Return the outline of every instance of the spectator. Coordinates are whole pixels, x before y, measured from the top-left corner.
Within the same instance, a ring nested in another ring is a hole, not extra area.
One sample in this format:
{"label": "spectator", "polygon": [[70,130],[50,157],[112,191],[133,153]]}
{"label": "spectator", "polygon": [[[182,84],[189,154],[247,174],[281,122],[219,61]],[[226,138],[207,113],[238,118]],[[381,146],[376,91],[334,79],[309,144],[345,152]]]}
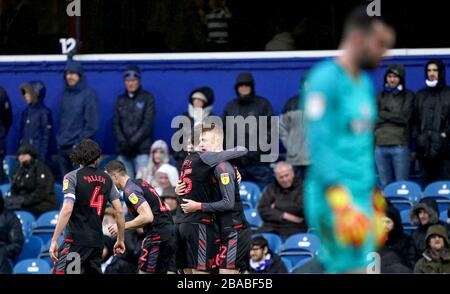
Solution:
{"label": "spectator", "polygon": [[229,31],[230,23],[232,16],[231,12],[226,5],[225,0],[209,0],[208,5],[211,10],[206,16],[206,20],[207,32],[208,36],[207,41],[209,45],[209,51],[225,51],[229,50]]}
{"label": "spectator", "polygon": [[168,187],[170,188],[165,188],[162,192],[160,197],[162,198],[164,202],[169,208],[173,219],[175,220],[176,210],[178,206],[178,198],[175,192],[175,188],[173,187]]}
{"label": "spectator", "polygon": [[163,190],[171,187],[175,188],[177,184],[179,176],[178,172],[176,168],[169,164],[164,164],[157,170],[156,174],[157,186],[155,189],[157,191],[158,195],[162,195]]}
{"label": "spectator", "polygon": [[[234,160],[241,174],[244,181],[253,181],[262,189],[272,181],[273,177],[268,162],[262,162],[260,156],[267,152],[263,152],[259,143],[256,151],[249,146],[251,141],[256,142],[260,142],[259,134],[263,132],[267,134],[268,144],[270,144],[271,132],[271,126],[270,122],[271,118],[274,114],[270,102],[266,99],[255,95],[255,83],[253,77],[250,73],[240,73],[236,81],[235,89],[237,94],[237,98],[227,104],[224,111],[224,117],[225,121],[224,125],[225,129],[228,128],[226,121],[241,116],[245,119],[252,117],[256,119],[256,126],[249,124],[243,124],[238,127],[238,123],[234,123],[234,136],[226,134],[226,149],[232,148],[238,146],[238,140],[245,139],[245,146],[249,151],[247,155]],[[267,119],[267,130],[260,130],[260,119]],[[245,128],[244,138],[238,138],[239,133],[237,129]],[[251,135],[253,140],[249,139]]]}
{"label": "spectator", "polygon": [[415,253],[411,238],[404,234],[403,228],[399,211],[394,206],[388,206],[386,210],[386,216],[384,220],[387,233],[387,239],[383,247],[378,251],[381,257],[381,273],[411,273],[415,263]]}
{"label": "spectator", "polygon": [[287,273],[287,270],[283,262],[277,254],[273,252],[269,249],[267,240],[263,237],[257,236],[251,241],[250,252],[250,274],[276,274]]}
{"label": "spectator", "polygon": [[411,222],[419,227],[412,233],[412,237],[413,243],[415,250],[415,259],[416,261],[420,258],[425,249],[425,239],[428,228],[432,225],[441,224],[449,230],[448,226],[446,224],[439,221],[439,212],[437,204],[435,200],[428,198],[424,198],[417,204],[413,208],[411,212]]}
{"label": "spectator", "polygon": [[7,136],[13,120],[11,105],[8,94],[6,92],[1,86],[0,88],[0,166],[1,164],[0,171],[0,184],[7,182],[7,177],[4,173],[3,168],[3,160],[6,154],[7,146]]}
{"label": "spectator", "polygon": [[20,221],[14,212],[9,211],[4,208],[4,198],[0,196],[0,274],[10,274],[12,271],[11,265],[8,259],[13,259],[20,254],[22,250],[24,239],[23,235],[22,228]]}
{"label": "spectator", "polygon": [[[306,173],[306,169],[309,164],[309,158],[306,141],[305,118],[303,109],[300,109],[300,95],[295,95],[288,100],[283,109],[280,118],[280,138],[287,152],[286,157],[286,161],[290,163],[293,167],[297,177],[303,180]],[[302,81],[302,86],[304,86],[304,82]]]}
{"label": "spectator", "polygon": [[150,149],[150,154],[147,166],[139,169],[137,173],[136,178],[145,180],[148,183],[155,187],[157,186],[157,182],[155,176],[156,172],[162,164],[169,164],[169,150],[167,144],[162,140],[156,140],[152,145]]}
{"label": "spectator", "polygon": [[54,178],[49,168],[39,159],[35,146],[28,144],[24,144],[19,149],[17,155],[19,164],[14,173],[11,189],[11,196],[6,199],[7,209],[18,210],[25,210],[30,212],[37,217],[45,212],[57,209],[57,199],[54,187]]}
{"label": "spectator", "polygon": [[27,144],[31,144],[35,146],[41,159],[45,161],[50,159],[49,155],[50,139],[51,141],[53,123],[51,110],[45,105],[44,100],[46,93],[46,89],[44,83],[41,81],[30,81],[32,82],[25,83],[20,86],[20,89],[23,97],[28,106],[22,113],[20,129],[20,145]]}
{"label": "spectator", "polygon": [[410,140],[410,119],[412,115],[414,104],[414,94],[410,91],[406,89],[405,78],[405,71],[403,65],[397,64],[391,64],[386,71],[384,82],[384,90],[377,95],[378,117],[375,129],[376,144],[375,153],[375,159],[382,188],[394,181],[408,180],[410,167],[410,152],[408,147]]}
{"label": "spectator", "polygon": [[152,142],[152,135],[154,123],[155,111],[155,105],[153,95],[142,88],[141,81],[141,69],[137,66],[128,66],[124,74],[124,80],[126,92],[118,97],[115,107],[113,119],[113,130],[117,143],[116,150],[118,155],[118,159],[126,165],[127,172],[133,179],[136,172],[147,165],[149,158],[147,153],[151,146]]}
{"label": "spectator", "polygon": [[88,85],[83,70],[82,66],[79,62],[73,61],[68,61],[64,71],[65,79],[65,88],[60,111],[60,119],[59,130],[57,134],[59,165],[62,176],[74,169],[69,156],[75,145],[79,144],[84,139],[92,139],[95,135],[99,127],[98,106],[98,99],[96,94]]}
{"label": "spectator", "polygon": [[415,139],[417,157],[421,166],[422,172],[422,184],[425,186],[432,182],[439,180],[449,180],[450,168],[450,146],[449,142],[450,134],[450,89],[446,86],[445,67],[442,61],[437,59],[432,59],[426,64],[425,71],[426,83],[427,87],[419,91],[416,95],[413,118],[414,122],[413,135]]}
{"label": "spectator", "polygon": [[188,127],[184,126],[184,125],[179,128],[184,128],[182,139],[184,140],[177,142],[182,146],[182,150],[174,153],[174,157],[178,171],[181,171],[181,167],[183,162],[187,155],[188,147],[188,142],[192,135],[193,129],[196,124],[204,123],[206,118],[214,114],[212,112],[214,100],[214,93],[212,89],[208,87],[202,87],[193,90],[190,94],[189,97],[188,111],[182,115],[189,120],[190,124]]}
{"label": "spectator", "polygon": [[421,258],[415,266],[414,273],[450,273],[450,259],[449,242],[447,233],[445,228],[441,225],[433,225],[428,228],[425,240],[426,244],[426,248]]}
{"label": "spectator", "polygon": [[284,240],[291,235],[298,233],[303,233],[307,231],[307,226],[304,219],[303,208],[303,182],[295,176],[292,166],[288,163],[284,162],[278,162],[274,170],[275,174],[276,182],[267,186],[260,201],[258,208],[259,213],[264,222],[262,227],[257,231],[262,232],[271,232],[279,234]]}

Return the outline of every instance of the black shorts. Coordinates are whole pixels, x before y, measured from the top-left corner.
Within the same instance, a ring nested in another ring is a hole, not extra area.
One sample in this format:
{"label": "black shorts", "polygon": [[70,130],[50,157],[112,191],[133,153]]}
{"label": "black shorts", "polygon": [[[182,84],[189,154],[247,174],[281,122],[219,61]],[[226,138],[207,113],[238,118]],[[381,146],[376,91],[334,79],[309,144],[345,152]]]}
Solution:
{"label": "black shorts", "polygon": [[142,242],[141,250],[141,254],[139,260],[139,270],[146,273],[167,273],[170,264],[171,258],[175,254],[174,243],[174,238],[171,238],[165,241],[161,241],[160,236],[156,235],[146,236]]}
{"label": "black shorts", "polygon": [[250,227],[242,229],[232,229],[221,232],[221,245],[219,250],[218,259],[217,257],[219,268],[224,269],[236,269],[242,272],[248,269],[250,246],[252,238],[252,232]]}
{"label": "black shorts", "polygon": [[217,231],[213,225],[186,223],[182,223],[177,225],[177,264],[180,269],[186,269],[186,268],[211,272],[216,268],[216,258],[219,242]]}
{"label": "black shorts", "polygon": [[[87,247],[78,245],[74,245],[72,240],[66,239],[59,250],[58,261],[54,264],[53,273],[56,274],[69,274],[73,273],[90,274],[101,274],[102,250],[104,248],[92,247]],[[80,264],[78,265],[76,264],[79,255]],[[69,254],[71,253],[77,253],[78,255]]]}

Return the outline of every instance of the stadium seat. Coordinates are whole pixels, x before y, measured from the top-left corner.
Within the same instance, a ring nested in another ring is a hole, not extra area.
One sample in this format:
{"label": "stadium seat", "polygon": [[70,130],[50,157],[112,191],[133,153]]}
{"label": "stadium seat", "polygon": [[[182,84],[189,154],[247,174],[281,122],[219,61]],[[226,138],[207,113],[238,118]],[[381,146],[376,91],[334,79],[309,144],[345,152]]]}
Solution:
{"label": "stadium seat", "polygon": [[281,259],[283,262],[289,274],[290,273],[291,273],[293,269],[293,266],[291,261],[288,257],[284,256],[282,256]]}
{"label": "stadium seat", "polygon": [[248,209],[244,210],[244,214],[252,229],[252,230],[256,230],[258,228],[262,226],[263,222],[258,212],[255,208],[251,208],[253,209]]}
{"label": "stadium seat", "polygon": [[4,198],[6,198],[8,196],[11,186],[10,184],[2,184],[4,185],[0,185],[0,190]]}
{"label": "stadium seat", "polygon": [[64,200],[63,189],[62,185],[55,183],[54,187],[57,197],[57,204],[59,208],[61,207]]}
{"label": "stadium seat", "polygon": [[42,239],[43,243],[46,244],[51,238],[53,234],[57,221],[59,215],[59,211],[51,211],[41,215],[37,220],[36,225],[32,232],[33,235],[38,237]]}
{"label": "stadium seat", "polygon": [[440,215],[439,219],[444,222],[447,223],[448,223],[448,211],[443,211],[439,213],[441,214]]}
{"label": "stadium seat", "polygon": [[280,236],[276,234],[272,233],[257,233],[252,236],[253,238],[257,236],[260,236],[266,239],[268,243],[270,250],[275,253],[279,253],[282,247],[282,244],[283,242]]}
{"label": "stadium seat", "polygon": [[4,165],[5,172],[11,182],[11,180],[13,176],[14,171],[17,164],[17,161],[16,156],[9,155],[4,158]]}
{"label": "stadium seat", "polygon": [[28,236],[30,237],[26,238],[23,246],[22,251],[16,258],[16,262],[31,258],[37,258],[41,252],[43,247],[43,244],[41,239],[35,236]]}
{"label": "stadium seat", "polygon": [[430,184],[426,187],[424,191],[423,198],[430,198],[435,199],[438,205],[439,210],[439,214],[444,213],[442,212],[447,212],[449,204],[450,204],[450,181],[439,181]]}
{"label": "stadium seat", "polygon": [[42,260],[36,259],[27,259],[20,262],[14,266],[13,273],[16,274],[50,274],[51,272],[51,268],[48,264],[48,263]]}
{"label": "stadium seat", "polygon": [[261,191],[257,184],[247,181],[242,181],[240,184],[240,195],[242,200],[245,201],[249,201],[251,204],[255,209],[260,200],[261,196]]}
{"label": "stadium seat", "polygon": [[295,265],[299,264],[302,260],[314,258],[313,257],[318,254],[320,246],[320,240],[315,235],[309,234],[305,234],[301,233],[290,236],[284,243],[282,250],[280,253],[280,256],[284,256],[291,260],[292,264]]}
{"label": "stadium seat", "polygon": [[22,225],[22,230],[25,237],[29,237],[31,235],[33,227],[34,227],[36,219],[34,215],[32,213],[25,211],[15,211],[15,213],[19,219]]}
{"label": "stadium seat", "polygon": [[411,223],[410,216],[410,212],[411,214],[410,210],[404,210],[400,212],[401,219],[402,223],[403,226],[408,225],[412,225]]}
{"label": "stadium seat", "polygon": [[383,191],[384,196],[401,212],[402,211],[411,209],[414,205],[416,203],[420,200],[422,192],[420,186],[416,183],[409,181],[397,181],[386,186]]}

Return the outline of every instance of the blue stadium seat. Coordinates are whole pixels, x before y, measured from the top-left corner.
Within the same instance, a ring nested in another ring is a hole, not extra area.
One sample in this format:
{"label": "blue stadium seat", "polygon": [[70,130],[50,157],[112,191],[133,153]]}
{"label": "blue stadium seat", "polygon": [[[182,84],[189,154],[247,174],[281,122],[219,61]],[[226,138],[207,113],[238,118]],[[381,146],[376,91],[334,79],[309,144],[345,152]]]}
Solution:
{"label": "blue stadium seat", "polygon": [[440,181],[429,184],[426,188],[425,187],[423,198],[430,198],[435,199],[438,205],[439,210],[439,214],[440,214],[447,211],[450,203],[450,181]]}
{"label": "blue stadium seat", "polygon": [[282,256],[281,259],[283,262],[289,274],[290,273],[291,273],[293,269],[293,265],[291,261],[288,257],[284,256]]}
{"label": "blue stadium seat", "polygon": [[57,197],[57,204],[59,208],[61,207],[64,200],[63,189],[62,185],[57,183],[55,183],[54,187]]}
{"label": "blue stadium seat", "polygon": [[242,181],[240,184],[240,194],[242,199],[246,201],[250,201],[253,207],[255,208],[259,202],[261,197],[261,191],[258,185],[252,182],[246,181]]}
{"label": "blue stadium seat", "polygon": [[258,234],[254,234],[253,237],[260,236],[266,239],[268,243],[270,250],[275,253],[279,253],[282,247],[283,242],[280,236],[276,234],[272,233],[256,233]]}
{"label": "blue stadium seat", "polygon": [[306,259],[310,259],[317,255],[319,251],[320,247],[320,241],[317,236],[310,234],[305,234],[301,233],[290,236],[284,243],[282,250],[280,253],[280,256],[284,256],[290,259],[293,265],[296,265],[300,262]]}
{"label": "blue stadium seat", "polygon": [[252,229],[252,230],[256,230],[258,228],[262,226],[263,222],[257,210],[258,209],[253,208],[252,209],[248,209],[244,210],[244,214]]}
{"label": "blue stadium seat", "polygon": [[22,225],[22,230],[25,237],[27,237],[31,235],[33,227],[34,227],[36,219],[34,215],[32,213],[25,211],[15,211],[15,213],[19,219]]}
{"label": "blue stadium seat", "polygon": [[4,166],[6,174],[10,180],[12,179],[15,168],[17,164],[17,160],[16,156],[8,155],[4,158]]}
{"label": "blue stadium seat", "polygon": [[439,219],[444,222],[447,223],[448,219],[448,211],[443,211],[439,213],[441,214],[440,215]]}
{"label": "blue stadium seat", "polygon": [[411,214],[410,210],[404,210],[400,212],[401,219],[402,223],[403,226],[408,225],[412,225],[411,223],[410,216],[410,212]]}
{"label": "blue stadium seat", "polygon": [[48,264],[48,263],[42,260],[36,259],[27,259],[20,262],[14,266],[13,273],[16,274],[50,274],[51,272],[51,268]]}
{"label": "blue stadium seat", "polygon": [[26,238],[23,246],[22,251],[16,258],[16,262],[31,258],[37,258],[41,252],[43,247],[43,244],[41,239],[35,236],[28,236],[30,237]]}
{"label": "blue stadium seat", "polygon": [[384,196],[401,212],[402,211],[411,209],[414,205],[416,203],[420,200],[422,192],[420,187],[417,183],[409,181],[397,181],[386,186],[383,191]]}
{"label": "blue stadium seat", "polygon": [[3,196],[3,198],[6,198],[8,196],[11,186],[11,184],[7,183],[9,184],[6,184],[0,185],[0,190]]}
{"label": "blue stadium seat", "polygon": [[59,211],[51,211],[41,215],[36,221],[36,225],[32,232],[33,235],[38,237],[42,239],[43,243],[46,244],[51,238],[53,234],[57,221],[59,215]]}

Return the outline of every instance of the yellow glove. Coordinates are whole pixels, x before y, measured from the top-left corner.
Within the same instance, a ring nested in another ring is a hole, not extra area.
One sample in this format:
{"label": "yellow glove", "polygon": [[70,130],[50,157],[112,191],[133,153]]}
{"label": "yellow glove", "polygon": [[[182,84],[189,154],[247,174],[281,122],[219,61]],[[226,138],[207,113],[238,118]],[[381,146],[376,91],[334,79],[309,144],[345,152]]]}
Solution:
{"label": "yellow glove", "polygon": [[368,236],[371,225],[369,220],[365,214],[353,205],[350,193],[342,186],[331,186],[326,193],[327,200],[334,212],[336,221],[335,226],[335,231],[337,238],[343,245],[347,246],[360,247],[364,242]]}
{"label": "yellow glove", "polygon": [[384,223],[385,212],[387,206],[386,201],[381,191],[377,188],[375,188],[373,194],[374,221],[374,226],[376,245],[378,249],[383,246],[387,238],[387,234]]}

